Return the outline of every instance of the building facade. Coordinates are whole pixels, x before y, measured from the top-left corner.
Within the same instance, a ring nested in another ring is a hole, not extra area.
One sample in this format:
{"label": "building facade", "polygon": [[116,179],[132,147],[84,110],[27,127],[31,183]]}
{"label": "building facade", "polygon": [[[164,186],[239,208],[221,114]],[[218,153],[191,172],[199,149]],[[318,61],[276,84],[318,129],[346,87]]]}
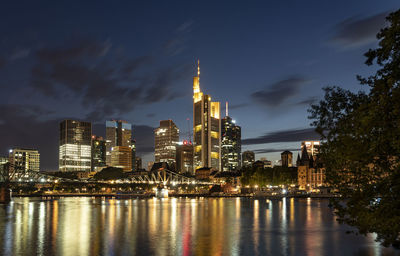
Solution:
{"label": "building facade", "polygon": [[136,157],[135,160],[135,170],[138,171],[142,169],[143,169],[142,166],[142,158],[140,157]]}
{"label": "building facade", "polygon": [[234,120],[227,115],[227,116],[223,118],[221,124],[222,124],[221,131],[221,162],[223,171],[233,171],[241,169],[241,127],[236,125]]}
{"label": "building facade", "polygon": [[92,142],[91,146],[92,162],[91,160],[92,167],[92,171],[98,171],[105,167],[106,165],[106,143],[103,137],[94,135],[92,135]]}
{"label": "building facade", "polygon": [[182,144],[177,146],[176,153],[176,171],[180,173],[185,173],[190,172],[188,173],[194,174],[193,163],[193,145],[190,143],[186,141],[185,140]]}
{"label": "building facade", "polygon": [[17,171],[21,170],[27,171],[27,170],[40,172],[40,155],[38,151],[38,150],[33,149],[16,148],[9,150],[9,156],[8,161],[10,164],[10,171],[14,171],[16,167]]}
{"label": "building facade", "polygon": [[312,155],[310,156],[308,151],[306,147],[302,147],[301,158],[299,155],[297,161],[298,181],[299,189],[308,191],[312,191],[317,188],[326,185],[325,169],[324,169],[322,164],[318,159],[317,155]]}
{"label": "building facade", "polygon": [[284,167],[292,167],[293,165],[293,153],[289,151],[285,151],[281,153],[281,165]]}
{"label": "building facade", "polygon": [[155,146],[155,163],[165,162],[169,165],[172,170],[175,170],[176,162],[176,147],[179,141],[179,129],[172,120],[162,120],[159,127],[154,130]]}
{"label": "building facade", "polygon": [[85,122],[74,120],[65,120],[60,123],[59,157],[59,171],[65,172],[80,171],[91,171],[91,140],[92,126],[90,122]]}
{"label": "building facade", "polygon": [[252,166],[252,165],[255,161],[255,153],[252,151],[246,151],[242,153],[242,166]]}
{"label": "building facade", "polygon": [[110,121],[106,121],[106,165],[114,167],[121,168],[125,171],[131,171],[132,169],[132,126],[131,124],[121,120],[112,120]]}
{"label": "building facade", "polygon": [[132,161],[131,159],[132,169],[131,167],[132,171],[138,170],[136,168],[136,140],[132,139],[134,140],[131,140],[131,157]]}
{"label": "building facade", "polygon": [[220,107],[220,102],[211,102],[211,96],[203,94],[200,89],[200,69],[198,65],[198,71],[197,76],[193,77],[193,124],[194,146],[194,169],[196,170],[202,167],[209,167],[215,170],[221,170],[221,130]]}
{"label": "building facade", "polygon": [[303,151],[303,148],[306,148],[307,152],[309,156],[309,157],[314,156],[316,156],[319,151],[320,141],[303,141],[301,144],[301,151]]}

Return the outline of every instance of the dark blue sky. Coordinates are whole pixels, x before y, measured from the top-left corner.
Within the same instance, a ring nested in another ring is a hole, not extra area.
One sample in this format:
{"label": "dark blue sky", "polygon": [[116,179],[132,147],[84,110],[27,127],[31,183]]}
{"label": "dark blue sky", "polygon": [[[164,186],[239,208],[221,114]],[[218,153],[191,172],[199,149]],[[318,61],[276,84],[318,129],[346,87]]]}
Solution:
{"label": "dark blue sky", "polygon": [[57,169],[58,123],[62,118],[76,118],[94,122],[94,133],[103,135],[105,119],[124,119],[135,125],[134,135],[138,144],[138,153],[148,161],[152,159],[153,138],[152,129],[158,125],[159,120],[172,119],[180,129],[182,138],[186,138],[188,127],[186,118],[192,118],[192,79],[196,59],[200,58],[202,90],[224,106],[224,101],[230,101],[230,114],[242,128],[243,149],[257,150],[257,158],[264,156],[272,160],[277,160],[281,151],[298,149],[302,140],[313,137],[307,117],[307,106],[322,97],[322,86],[336,85],[353,90],[363,89],[356,80],[356,74],[369,75],[375,68],[364,65],[363,53],[376,45],[375,35],[384,24],[384,17],[391,11],[400,7],[399,2],[393,1],[254,1],[250,3],[228,1],[173,2],[169,1],[127,1],[123,2],[101,1],[32,1],[3,3],[0,13],[0,89],[0,152],[7,155],[7,149],[14,146],[35,147],[41,151],[42,170]]}

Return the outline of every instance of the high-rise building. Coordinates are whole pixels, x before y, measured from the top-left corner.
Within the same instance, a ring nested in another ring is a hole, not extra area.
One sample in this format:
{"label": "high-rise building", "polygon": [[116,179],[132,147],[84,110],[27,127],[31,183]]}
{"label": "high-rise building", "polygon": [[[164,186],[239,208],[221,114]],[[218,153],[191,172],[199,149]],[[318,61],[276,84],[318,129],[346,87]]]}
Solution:
{"label": "high-rise building", "polygon": [[91,171],[91,139],[92,127],[90,122],[85,122],[73,120],[65,120],[60,123],[59,159],[59,170],[64,172],[75,171]]}
{"label": "high-rise building", "polygon": [[303,141],[301,144],[301,151],[303,151],[303,148],[306,147],[307,152],[310,158],[311,156],[315,157],[318,152],[320,144],[320,141]]}
{"label": "high-rise building", "polygon": [[27,170],[40,172],[40,155],[38,151],[39,150],[32,149],[18,148],[14,148],[9,151],[9,157],[8,161],[10,164],[10,171],[13,172],[15,167],[18,171],[25,171]]}
{"label": "high-rise building", "polygon": [[106,121],[106,165],[121,168],[125,171],[132,171],[132,153],[131,149],[132,131],[131,124],[121,120],[117,121],[112,119],[111,121]]}
{"label": "high-rise building", "polygon": [[265,157],[261,157],[260,160],[263,164],[263,168],[272,168],[272,161],[266,159],[268,158]]}
{"label": "high-rise building", "polygon": [[288,151],[285,151],[281,153],[281,165],[285,167],[292,167],[293,165],[293,156],[292,152]]}
{"label": "high-rise building", "polygon": [[106,166],[106,143],[104,139],[100,136],[92,135],[91,153],[92,155],[92,170],[96,171],[100,170],[104,167]]}
{"label": "high-rise building", "polygon": [[133,140],[131,140],[131,155],[132,171],[138,170],[136,168],[136,142],[133,138]]}
{"label": "high-rise building", "polygon": [[5,156],[0,156],[0,165],[1,165],[5,164],[9,162],[9,157]]}
{"label": "high-rise building", "polygon": [[251,166],[255,161],[255,153],[252,151],[246,151],[242,153],[242,166]]}
{"label": "high-rise building", "polygon": [[232,171],[237,170],[241,168],[241,127],[236,125],[234,120],[228,116],[228,103],[226,103],[226,116],[222,119],[221,124],[222,124],[221,131],[221,157],[222,163],[221,161],[223,171]]}
{"label": "high-rise building", "polygon": [[193,76],[193,124],[194,146],[194,169],[196,170],[202,167],[209,167],[216,170],[221,170],[221,133],[220,102],[211,102],[211,96],[203,94],[200,89],[200,69],[198,63],[198,69],[197,76]]}
{"label": "high-rise building", "polygon": [[176,171],[180,173],[184,173],[189,172],[189,173],[194,174],[193,167],[193,144],[185,140],[177,146],[176,151]]}
{"label": "high-rise building", "polygon": [[172,170],[174,170],[176,165],[176,146],[179,141],[179,130],[172,120],[161,120],[160,123],[160,127],[156,128],[154,132],[155,140],[155,162],[157,163],[161,162],[165,162],[169,165]]}
{"label": "high-rise building", "polygon": [[140,157],[136,157],[135,160],[135,170],[138,171],[142,169],[142,159]]}
{"label": "high-rise building", "polygon": [[150,171],[151,171],[152,167],[153,167],[154,163],[153,161],[149,161],[147,164],[147,170]]}

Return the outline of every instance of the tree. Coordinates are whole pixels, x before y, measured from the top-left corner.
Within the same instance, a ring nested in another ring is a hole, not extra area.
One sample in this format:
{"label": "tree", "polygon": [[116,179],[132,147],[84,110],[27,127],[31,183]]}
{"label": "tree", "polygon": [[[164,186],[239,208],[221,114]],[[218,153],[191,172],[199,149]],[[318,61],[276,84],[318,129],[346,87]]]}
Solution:
{"label": "tree", "polygon": [[313,119],[312,124],[321,136],[324,142],[320,149],[320,156],[325,164],[327,182],[341,194],[344,198],[333,200],[334,208],[340,222],[356,227],[359,234],[377,233],[377,240],[386,246],[400,247],[400,9],[386,17],[389,24],[378,33],[379,45],[377,49],[368,51],[365,55],[367,65],[377,64],[378,70],[375,75],[365,78],[357,76],[361,84],[368,86],[368,91],[355,93],[336,87],[325,88],[325,97],[319,104],[311,106],[309,119]]}
{"label": "tree", "polygon": [[102,169],[101,171],[95,174],[93,178],[97,180],[113,180],[127,178],[128,176],[121,168],[109,167]]}

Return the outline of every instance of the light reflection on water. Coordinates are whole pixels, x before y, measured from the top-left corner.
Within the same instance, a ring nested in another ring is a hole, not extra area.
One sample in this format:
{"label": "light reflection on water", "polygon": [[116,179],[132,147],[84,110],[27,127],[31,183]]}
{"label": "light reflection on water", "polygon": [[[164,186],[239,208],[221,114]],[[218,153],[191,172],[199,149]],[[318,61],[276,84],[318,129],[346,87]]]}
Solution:
{"label": "light reflection on water", "polygon": [[0,206],[0,255],[156,255],[400,255],[399,251],[381,247],[374,241],[374,236],[365,237],[344,234],[348,228],[336,222],[327,200],[285,198],[281,200],[250,199],[240,198],[203,198],[193,199],[181,198],[120,200],[119,199],[89,198],[65,198],[57,200],[45,201],[34,198],[17,198],[8,206],[4,205]]}

